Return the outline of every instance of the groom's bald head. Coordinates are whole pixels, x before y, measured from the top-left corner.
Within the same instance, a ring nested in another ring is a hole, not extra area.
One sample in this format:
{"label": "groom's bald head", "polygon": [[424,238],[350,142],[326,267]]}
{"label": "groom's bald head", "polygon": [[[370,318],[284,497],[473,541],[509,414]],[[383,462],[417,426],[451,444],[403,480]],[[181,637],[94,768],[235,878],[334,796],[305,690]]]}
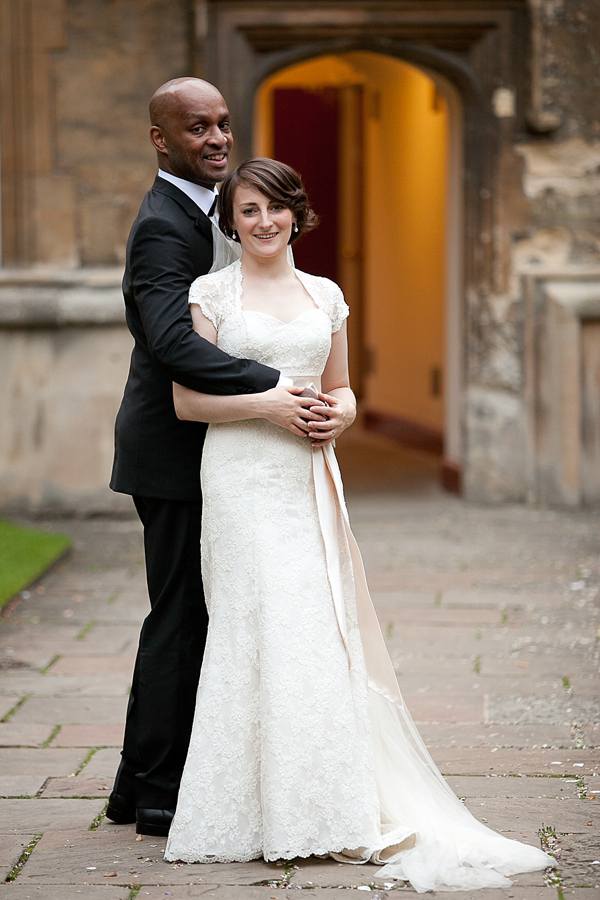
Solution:
{"label": "groom's bald head", "polygon": [[190,77],[180,77],[167,82],[157,89],[150,101],[151,140],[156,150],[159,167],[164,170],[187,180],[210,187],[225,177],[229,152],[233,143],[229,120],[229,112],[223,97],[215,86],[201,79]]}

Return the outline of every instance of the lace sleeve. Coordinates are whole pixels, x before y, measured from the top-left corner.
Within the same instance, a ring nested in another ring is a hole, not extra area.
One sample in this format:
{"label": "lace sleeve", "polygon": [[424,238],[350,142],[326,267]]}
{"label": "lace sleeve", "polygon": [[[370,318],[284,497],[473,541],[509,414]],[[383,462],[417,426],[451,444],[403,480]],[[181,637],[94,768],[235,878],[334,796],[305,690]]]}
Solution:
{"label": "lace sleeve", "polygon": [[188,300],[189,304],[193,303],[199,305],[204,315],[214,326],[218,330],[221,317],[220,313],[219,292],[216,287],[214,280],[211,276],[201,276],[194,281],[190,287]]}
{"label": "lace sleeve", "polygon": [[349,314],[349,308],[344,299],[343,293],[338,285],[330,281],[328,285],[329,291],[329,296],[330,308],[329,313],[332,323],[332,332],[336,332],[342,327],[343,323]]}

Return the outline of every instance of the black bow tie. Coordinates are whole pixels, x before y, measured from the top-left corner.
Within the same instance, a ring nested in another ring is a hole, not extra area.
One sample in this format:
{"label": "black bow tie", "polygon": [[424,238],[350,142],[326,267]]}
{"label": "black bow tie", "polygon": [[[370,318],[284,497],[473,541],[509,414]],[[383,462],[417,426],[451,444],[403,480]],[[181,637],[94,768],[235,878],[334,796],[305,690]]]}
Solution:
{"label": "black bow tie", "polygon": [[216,208],[218,200],[218,194],[215,194],[213,202],[207,214],[208,217],[210,218],[214,215]]}

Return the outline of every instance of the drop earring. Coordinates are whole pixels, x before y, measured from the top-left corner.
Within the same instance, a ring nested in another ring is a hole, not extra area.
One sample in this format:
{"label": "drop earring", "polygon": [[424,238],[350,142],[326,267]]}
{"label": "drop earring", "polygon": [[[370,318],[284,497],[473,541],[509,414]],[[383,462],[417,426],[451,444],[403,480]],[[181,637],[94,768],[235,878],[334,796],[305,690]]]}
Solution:
{"label": "drop earring", "polygon": [[237,242],[239,239],[236,230],[232,230],[232,231],[231,235],[233,240]]}
{"label": "drop earring", "polygon": [[299,230],[296,222],[294,222],[292,228],[294,233],[298,233]]}

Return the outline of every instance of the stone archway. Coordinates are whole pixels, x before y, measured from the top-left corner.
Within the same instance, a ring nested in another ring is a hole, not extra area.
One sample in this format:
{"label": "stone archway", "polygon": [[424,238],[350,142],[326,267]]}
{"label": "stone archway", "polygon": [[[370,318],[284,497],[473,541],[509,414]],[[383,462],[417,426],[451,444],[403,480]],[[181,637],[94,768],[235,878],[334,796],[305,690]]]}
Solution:
{"label": "stone archway", "polygon": [[[510,234],[522,226],[522,213],[517,207],[507,208],[501,188],[508,177],[518,184],[519,164],[513,150],[514,132],[527,127],[527,5],[510,0],[487,3],[447,2],[430,9],[428,3],[410,7],[394,3],[375,5],[366,1],[347,5],[280,2],[276,6],[242,0],[232,3],[217,1],[210,3],[203,44],[206,76],[215,81],[227,96],[235,122],[238,158],[251,154],[253,99],[258,85],[269,75],[286,65],[325,54],[359,51],[379,53],[421,67],[450,85],[463,108],[464,164],[456,209],[463,223],[464,245],[457,264],[463,275],[454,323],[459,340],[454,430],[460,460],[451,459],[446,473],[455,486],[462,476],[466,495],[484,501],[522,499],[526,492],[523,457],[527,453],[525,423],[526,413],[517,374],[522,364],[518,349],[520,321],[515,315],[507,325],[497,328],[497,299],[511,292]],[[505,353],[514,356],[514,368],[495,369],[493,360]]]}
{"label": "stone archway", "polygon": [[[457,92],[445,78],[385,55],[356,51],[318,57],[285,68],[265,80],[257,93],[254,153],[281,158],[301,171],[323,221],[319,232],[298,246],[298,265],[340,282],[350,304],[349,335],[352,384],[362,400],[365,426],[410,446],[442,455],[445,485],[456,490],[461,458],[460,440],[462,247],[462,104]],[[319,136],[306,147],[306,134]]]}

